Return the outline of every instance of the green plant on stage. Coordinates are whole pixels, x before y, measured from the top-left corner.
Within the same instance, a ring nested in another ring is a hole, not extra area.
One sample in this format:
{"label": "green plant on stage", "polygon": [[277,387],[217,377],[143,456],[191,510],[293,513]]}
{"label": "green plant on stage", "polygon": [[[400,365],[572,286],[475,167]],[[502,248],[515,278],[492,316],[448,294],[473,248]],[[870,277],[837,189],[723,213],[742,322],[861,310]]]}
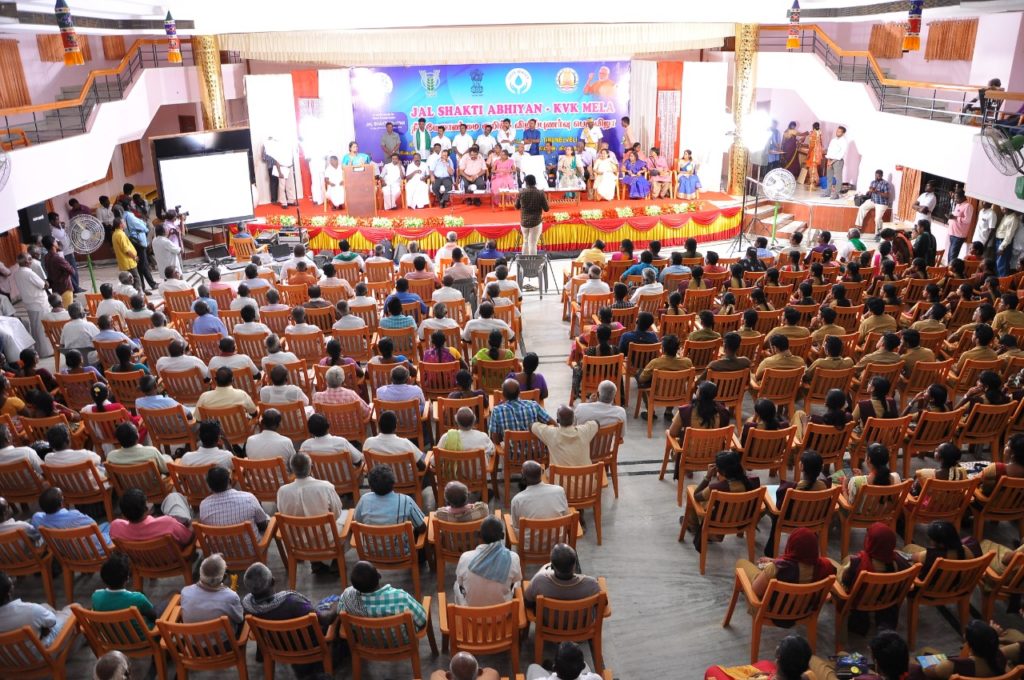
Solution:
{"label": "green plant on stage", "polygon": [[310,218],[310,226],[322,228],[327,225],[327,217],[323,215],[318,215]]}
{"label": "green plant on stage", "polygon": [[402,226],[408,228],[421,228],[424,224],[424,220],[421,218],[404,218],[402,222]]}
{"label": "green plant on stage", "polygon": [[278,222],[279,226],[286,227],[290,227],[295,226],[297,222],[295,217],[285,215],[278,218]]}
{"label": "green plant on stage", "polygon": [[451,215],[445,215],[444,218],[443,223],[445,227],[460,227],[464,226],[465,222],[464,218]]}
{"label": "green plant on stage", "polygon": [[603,211],[598,209],[590,209],[586,210],[582,210],[580,213],[580,217],[587,220],[591,220],[602,219],[604,215]]}
{"label": "green plant on stage", "polygon": [[340,227],[353,227],[357,226],[357,219],[353,217],[349,216],[338,216],[335,221],[336,225]]}
{"label": "green plant on stage", "polygon": [[570,220],[570,213],[566,212],[553,212],[552,217],[555,222],[564,222]]}
{"label": "green plant on stage", "polygon": [[671,212],[675,214],[681,214],[689,211],[689,204],[685,203],[678,203],[667,207]]}
{"label": "green plant on stage", "polygon": [[662,210],[661,206],[657,205],[650,205],[645,207],[644,211],[647,216],[657,216],[662,214]]}
{"label": "green plant on stage", "polygon": [[393,221],[391,218],[381,217],[375,217],[371,219],[370,227],[379,229],[383,228],[393,228]]}

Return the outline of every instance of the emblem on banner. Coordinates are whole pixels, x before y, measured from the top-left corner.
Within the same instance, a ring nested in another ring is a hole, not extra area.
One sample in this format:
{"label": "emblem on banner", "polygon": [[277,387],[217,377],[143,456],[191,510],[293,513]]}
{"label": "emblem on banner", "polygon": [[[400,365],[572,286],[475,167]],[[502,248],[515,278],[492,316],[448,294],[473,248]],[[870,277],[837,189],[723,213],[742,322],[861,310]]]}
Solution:
{"label": "emblem on banner", "polygon": [[532,77],[527,69],[521,68],[513,68],[507,74],[505,80],[506,86],[510,93],[522,95],[529,91],[532,85]]}
{"label": "emblem on banner", "polygon": [[483,88],[482,81],[485,73],[479,69],[472,69],[469,74],[473,83],[471,87],[471,95],[475,97],[483,96]]}
{"label": "emblem on banner", "polygon": [[556,87],[562,92],[572,92],[576,90],[578,85],[579,79],[578,73],[572,68],[566,67],[559,70],[556,75]]}
{"label": "emblem on banner", "polygon": [[428,69],[419,69],[421,83],[424,88],[427,97],[435,97],[441,84],[440,69],[426,70]]}

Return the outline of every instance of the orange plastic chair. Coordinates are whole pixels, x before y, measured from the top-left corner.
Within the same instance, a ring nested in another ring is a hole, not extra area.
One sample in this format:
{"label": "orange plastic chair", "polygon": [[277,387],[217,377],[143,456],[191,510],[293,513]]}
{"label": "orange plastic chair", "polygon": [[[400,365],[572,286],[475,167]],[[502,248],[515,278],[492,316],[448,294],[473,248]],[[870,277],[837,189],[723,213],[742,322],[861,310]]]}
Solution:
{"label": "orange plastic chair", "polygon": [[580,529],[579,513],[571,509],[569,514],[559,517],[543,519],[520,518],[518,522],[519,526],[517,531],[510,515],[504,515],[506,526],[506,536],[511,548],[517,551],[524,574],[528,565],[543,565],[549,562],[552,548],[561,542],[575,548]]}
{"label": "orange plastic chair", "polygon": [[[755,561],[755,551],[756,526],[762,512],[766,489],[762,486],[746,492],[726,493],[716,490],[712,491],[706,506],[697,501],[694,492],[696,485],[689,485],[687,489],[687,506],[691,507],[702,524],[700,543],[700,573],[704,575],[708,548],[708,537],[712,535],[719,536],[737,535],[742,532],[746,538],[748,550],[748,560]],[[686,524],[684,522],[680,532],[679,541],[685,538]]]}
{"label": "orange plastic chair", "polygon": [[696,373],[694,368],[684,370],[674,371],[657,369],[653,371],[652,379],[649,387],[638,389],[635,413],[633,417],[638,417],[641,405],[646,399],[647,405],[647,437],[652,438],[654,414],[658,408],[671,407],[678,407],[690,402],[694,387]]}
{"label": "orange plastic chair", "polygon": [[428,595],[421,600],[426,614],[426,624],[423,629],[416,630],[411,611],[387,617],[358,617],[342,611],[338,620],[352,655],[352,680],[361,680],[363,662],[370,661],[396,662],[409,659],[412,666],[412,678],[422,678],[419,642],[425,635],[428,639],[433,656],[437,656],[438,650],[431,620],[431,599]]}
{"label": "orange plastic chair", "polygon": [[900,483],[883,486],[873,485],[863,485],[851,503],[843,494],[839,499],[841,526],[841,557],[845,557],[849,552],[850,533],[853,528],[867,528],[875,522],[880,522],[895,530],[896,523],[903,510],[906,498],[912,483],[910,479]]}
{"label": "orange plastic chair", "polygon": [[345,524],[339,529],[335,517],[330,513],[316,516],[290,516],[279,512],[275,514],[279,537],[284,549],[283,557],[288,571],[289,588],[294,589],[297,577],[297,565],[299,561],[328,561],[337,560],[340,580],[343,588],[347,586],[347,569],[345,565],[345,552],[350,532],[352,513],[347,513]]}
{"label": "orange plastic chair", "polygon": [[899,606],[905,601],[913,586],[917,575],[922,567],[922,564],[914,564],[907,569],[890,573],[860,570],[851,589],[848,593],[838,580],[832,586],[832,601],[835,607],[835,650],[837,655],[846,639],[846,623],[851,611],[876,612]]}
{"label": "orange plastic chair", "polygon": [[417,551],[424,549],[426,536],[425,532],[415,537],[412,524],[409,520],[399,524],[383,525],[370,525],[352,521],[351,526],[351,540],[359,559],[370,562],[380,570],[409,570],[412,576],[414,596],[420,600],[421,592],[419,563]]}
{"label": "orange plastic chair", "polygon": [[990,495],[985,496],[980,489],[976,489],[974,495],[975,504],[981,506],[981,510],[976,510],[973,530],[973,534],[980,542],[986,522],[997,522],[1004,521],[1017,523],[1020,533],[1024,536],[1024,479],[1005,476],[999,478]]}
{"label": "orange plastic chair", "polygon": [[789,583],[772,578],[763,597],[758,598],[754,592],[752,583],[744,571],[736,568],[734,586],[729,606],[722,626],[728,627],[741,592],[755,611],[753,615],[751,641],[751,664],[757,661],[762,631],[765,626],[792,626],[801,622],[807,629],[807,638],[812,649],[816,649],[817,625],[818,617],[825,604],[836,578],[833,574],[821,580],[805,584]]}
{"label": "orange plastic chair", "polygon": [[576,510],[582,516],[582,511],[589,508],[593,511],[596,530],[597,544],[602,545],[601,506],[601,498],[604,467],[602,463],[597,463],[587,466],[566,466],[552,465],[547,469],[551,484],[561,486],[565,491],[569,507]]}
{"label": "orange plastic chair", "polygon": [[113,520],[112,492],[109,484],[100,474],[95,464],[90,459],[82,462],[69,465],[49,465],[44,462],[42,468],[44,477],[50,486],[59,487],[63,492],[65,503],[69,505],[85,505],[93,503],[102,503],[109,522]]}
{"label": "orange plastic chair", "polygon": [[907,495],[903,512],[904,518],[904,543],[911,543],[916,525],[929,523],[933,521],[944,521],[952,523],[959,531],[964,513],[969,507],[980,480],[977,478],[952,481],[926,477],[922,486],[921,493],[916,497]]}
{"label": "orange plastic chair", "polygon": [[43,589],[47,600],[51,606],[56,607],[52,570],[53,556],[46,546],[38,547],[23,528],[0,532],[0,570],[10,576],[29,576],[39,573],[42,578]]}
{"label": "orange plastic chair", "polygon": [[244,624],[236,639],[234,627],[226,615],[215,619],[200,623],[189,624],[163,619],[157,621],[163,647],[169,650],[178,672],[184,675],[191,671],[207,671],[233,669],[237,672],[240,680],[248,680],[248,672],[246,660],[246,647],[250,634],[248,624]]}
{"label": "orange plastic chair", "polygon": [[907,644],[913,649],[916,641],[919,608],[923,605],[934,606],[952,604],[956,604],[958,611],[958,626],[962,636],[966,623],[970,618],[970,600],[973,592],[983,578],[990,563],[995,556],[995,552],[989,552],[977,558],[960,560],[956,559],[938,558],[923,579],[915,579],[914,587],[908,598]]}
{"label": "orange plastic chair", "polygon": [[115,547],[126,554],[131,560],[133,582],[135,590],[142,592],[144,588],[144,579],[148,578],[153,579],[183,577],[185,585],[193,584],[192,571],[192,561],[195,556],[195,541],[190,541],[186,546],[181,546],[169,535],[164,535],[154,539],[142,541],[133,541],[114,538]]}
{"label": "orange plastic chair", "polygon": [[519,652],[520,644],[520,631],[528,626],[523,600],[519,597],[496,605],[475,607],[448,603],[444,591],[438,591],[439,626],[442,636],[442,649],[448,649],[449,655],[466,652],[476,655],[493,655],[507,652],[510,656],[513,673],[518,673],[520,668]]}
{"label": "orange plastic chair", "polygon": [[688,473],[706,471],[708,466],[714,462],[717,453],[731,448],[734,431],[733,425],[719,428],[705,429],[688,427],[684,430],[682,442],[670,435],[666,429],[666,444],[658,480],[664,480],[670,459],[678,462],[677,497],[677,505],[682,506],[684,481]]}
{"label": "orange plastic chair", "polygon": [[74,602],[74,573],[98,573],[103,565],[110,556],[111,546],[107,544],[97,525],[93,524],[71,529],[53,529],[46,527],[38,528],[47,546],[62,567],[66,597],[69,603]]}
{"label": "orange plastic chair", "polygon": [[[484,518],[468,522],[450,522],[438,519],[433,511],[428,519],[427,542],[432,545],[435,562],[435,572],[437,580],[437,590],[439,594],[445,592],[446,564],[451,563],[456,565],[463,553],[474,550],[479,543],[479,532]],[[495,512],[496,517],[501,518],[500,510]]]}
{"label": "orange plastic chair", "polygon": [[776,517],[775,529],[769,540],[775,554],[779,554],[782,543],[782,535],[800,528],[807,528],[818,534],[820,541],[820,551],[823,556],[827,554],[829,528],[838,505],[838,499],[841,492],[840,487],[837,486],[818,491],[808,491],[791,488],[786,491],[781,507],[776,507],[776,499],[766,493],[765,501],[768,512]]}

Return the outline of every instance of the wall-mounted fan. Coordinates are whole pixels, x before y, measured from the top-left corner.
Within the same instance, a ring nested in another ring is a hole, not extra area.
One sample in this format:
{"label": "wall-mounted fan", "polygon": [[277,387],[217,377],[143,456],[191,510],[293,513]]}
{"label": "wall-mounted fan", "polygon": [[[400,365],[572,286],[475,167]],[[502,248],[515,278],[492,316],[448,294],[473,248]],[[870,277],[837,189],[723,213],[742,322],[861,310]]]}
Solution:
{"label": "wall-mounted fan", "polygon": [[94,216],[86,214],[79,214],[72,218],[67,226],[69,238],[76,253],[86,254],[93,292],[97,292],[97,289],[91,257],[91,253],[97,250],[103,242],[105,237],[104,227],[101,221]]}
{"label": "wall-mounted fan", "polygon": [[980,133],[980,140],[987,157],[994,167],[1006,176],[1024,175],[1024,135],[1020,134],[1009,136],[1005,130],[997,126],[987,125]]}

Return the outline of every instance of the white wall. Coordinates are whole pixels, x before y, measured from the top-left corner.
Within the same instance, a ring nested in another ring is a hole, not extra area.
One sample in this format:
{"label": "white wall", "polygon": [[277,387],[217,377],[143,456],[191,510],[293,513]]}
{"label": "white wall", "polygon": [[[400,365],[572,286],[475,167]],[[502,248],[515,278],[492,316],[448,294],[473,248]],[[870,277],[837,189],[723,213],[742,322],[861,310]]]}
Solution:
{"label": "white wall", "polygon": [[705,191],[721,191],[724,154],[732,140],[725,136],[725,124],[728,118],[725,112],[727,104],[726,95],[728,76],[728,65],[720,62],[684,62],[680,106],[680,126],[679,133],[680,155],[684,149],[690,149],[699,167],[698,174]]}

